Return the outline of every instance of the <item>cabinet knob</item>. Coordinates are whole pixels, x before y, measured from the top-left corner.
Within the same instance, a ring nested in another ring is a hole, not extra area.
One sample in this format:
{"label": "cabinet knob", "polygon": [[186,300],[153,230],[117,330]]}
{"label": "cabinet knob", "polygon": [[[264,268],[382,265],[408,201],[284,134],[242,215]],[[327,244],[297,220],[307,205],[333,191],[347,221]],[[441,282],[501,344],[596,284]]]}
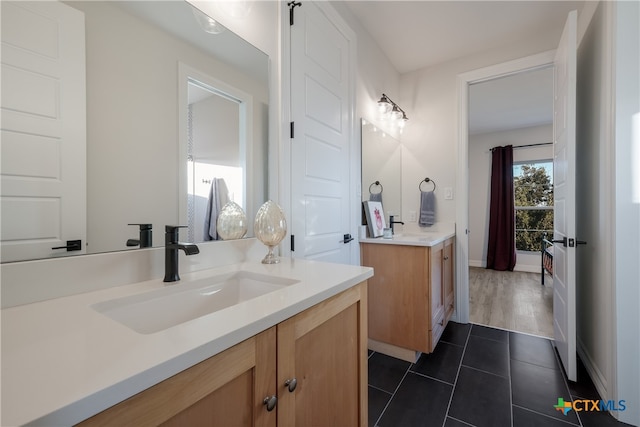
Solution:
{"label": "cabinet knob", "polygon": [[285,386],[287,386],[289,392],[293,392],[296,389],[297,385],[297,380],[296,378],[292,378],[285,381]]}
{"label": "cabinet knob", "polygon": [[444,256],[444,259],[445,261],[449,259],[449,257],[448,256]]}
{"label": "cabinet knob", "polygon": [[264,398],[263,403],[265,406],[266,404],[267,411],[272,411],[275,407],[277,403],[277,398],[274,394],[273,396],[269,397],[268,396]]}
{"label": "cabinet knob", "polygon": [[441,320],[439,323],[439,325],[444,326],[444,320]]}

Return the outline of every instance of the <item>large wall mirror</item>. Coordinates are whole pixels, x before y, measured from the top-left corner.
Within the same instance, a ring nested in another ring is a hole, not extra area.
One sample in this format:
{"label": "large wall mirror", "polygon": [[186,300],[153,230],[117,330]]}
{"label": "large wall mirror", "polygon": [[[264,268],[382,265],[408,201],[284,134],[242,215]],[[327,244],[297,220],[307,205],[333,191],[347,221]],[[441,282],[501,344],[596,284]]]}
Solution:
{"label": "large wall mirror", "polygon": [[401,217],[401,159],[402,147],[400,141],[393,136],[381,126],[377,125],[366,119],[361,119],[362,149],[362,201],[381,199],[385,216],[396,215],[399,220]]}
{"label": "large wall mirror", "polygon": [[[268,141],[269,57],[224,27],[211,32],[210,18],[183,0],[163,1],[134,1],[2,2],[2,188],[2,262],[132,249],[140,234],[137,224],[152,224],[152,246],[164,245],[164,225],[184,225],[190,228],[180,232],[181,241],[206,242],[203,227],[205,211],[216,182],[223,182],[227,198],[241,205],[250,221],[267,197],[268,182],[267,159]],[[82,55],[69,63],[58,61],[64,70],[78,67],[72,74],[86,79],[84,86],[68,97],[63,91],[69,84],[51,83],[51,100],[39,105],[50,78],[38,87],[41,71],[24,71],[20,62],[25,51],[37,58],[63,56],[65,47],[53,46],[50,40],[68,37]],[[67,129],[58,130],[63,137],[21,127],[29,109],[37,121],[44,116],[66,119],[83,107],[87,110],[76,119],[59,122],[61,128],[78,124],[84,145],[72,151],[72,161],[63,160]],[[70,182],[66,168],[70,163],[86,170],[86,183],[73,190],[80,196],[72,209],[61,207],[57,195],[28,193],[36,186],[41,192],[53,182]],[[85,232],[80,251],[50,250],[76,237],[60,233],[68,211],[86,211],[86,217],[69,221]],[[72,38],[64,27],[68,16],[83,23]],[[64,18],[51,20],[47,11],[36,10],[38,4],[48,8],[58,7]],[[77,108],[65,106],[68,99],[76,99]],[[20,185],[26,195],[11,192]],[[38,164],[49,168],[44,172],[37,170]]]}

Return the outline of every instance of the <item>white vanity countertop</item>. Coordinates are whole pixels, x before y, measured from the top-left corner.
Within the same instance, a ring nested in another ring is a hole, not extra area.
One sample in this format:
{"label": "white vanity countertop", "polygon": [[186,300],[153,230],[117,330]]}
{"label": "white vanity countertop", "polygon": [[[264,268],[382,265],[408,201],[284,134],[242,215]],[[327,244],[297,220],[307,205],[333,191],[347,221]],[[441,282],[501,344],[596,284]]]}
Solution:
{"label": "white vanity countertop", "polygon": [[[2,310],[2,417],[0,425],[11,426],[32,423],[42,425],[71,425],[91,416],[296,314],[371,277],[374,273],[372,268],[293,259],[282,259],[280,264],[264,265],[257,261],[183,274],[178,284],[166,285],[159,279],[9,308]],[[301,282],[153,334],[140,334],[96,311],[91,306],[99,302],[187,282],[205,277],[236,271],[246,271],[295,279]]]}
{"label": "white vanity countertop", "polygon": [[430,228],[423,228],[411,230],[403,230],[398,232],[390,239],[386,239],[382,237],[374,238],[364,238],[358,239],[360,243],[386,244],[412,246],[421,246],[432,247],[454,236],[455,236],[455,224],[443,223]]}

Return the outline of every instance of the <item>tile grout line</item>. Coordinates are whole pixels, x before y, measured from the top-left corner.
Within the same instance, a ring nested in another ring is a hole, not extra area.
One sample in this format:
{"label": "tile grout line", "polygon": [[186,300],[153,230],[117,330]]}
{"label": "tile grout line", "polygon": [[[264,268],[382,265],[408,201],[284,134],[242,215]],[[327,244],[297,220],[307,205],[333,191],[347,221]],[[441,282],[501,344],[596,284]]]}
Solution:
{"label": "tile grout line", "polygon": [[[448,416],[448,418],[450,418],[458,422],[466,425],[472,427],[477,427],[474,425],[469,423],[454,417],[450,417]],[[445,422],[446,424],[446,419],[447,417],[445,417]]]}
{"label": "tile grout line", "polygon": [[440,379],[433,377],[430,376],[416,371],[410,370],[410,372],[421,377],[436,381],[450,386],[454,386],[454,384],[450,383]]}
{"label": "tile grout line", "polygon": [[412,364],[409,364],[402,378],[399,382],[384,408],[376,421],[373,425],[377,427],[380,421],[391,402],[395,396],[402,383],[406,377],[409,372],[411,365]]}
{"label": "tile grout line", "polygon": [[[559,355],[553,345],[553,341],[550,341],[550,345],[552,349],[556,362],[560,370],[560,373],[563,379],[563,382],[565,386],[569,396],[569,397],[573,403],[573,399],[574,400],[570,389],[568,385],[566,374],[561,361],[559,358]],[[584,426],[583,425],[579,412],[575,411],[578,422],[580,427]],[[577,353],[576,356],[577,359]]]}
{"label": "tile grout line", "polygon": [[392,396],[392,393],[389,392],[385,390],[370,384],[368,384],[368,387],[370,387],[379,391],[384,392],[384,393],[389,395]]}
{"label": "tile grout line", "polygon": [[511,427],[515,426],[514,425],[513,406],[513,391],[512,387],[511,368],[511,351],[510,347],[511,337],[511,332],[507,332],[507,342],[508,364],[508,378],[509,388],[510,410],[510,422]]}
{"label": "tile grout line", "polygon": [[557,418],[552,417],[548,415],[534,410],[529,408],[524,407],[519,405],[513,404],[512,406],[516,407],[523,410],[539,415],[543,416],[547,418],[567,424],[571,426],[577,427],[577,425],[571,422],[567,421]]}
{"label": "tile grout line", "polygon": [[461,366],[475,371],[484,373],[490,375],[509,380],[509,375],[505,376],[501,375],[491,372],[480,369],[472,366],[461,364]]}
{"label": "tile grout line", "polygon": [[471,332],[473,326],[471,325],[468,332],[463,349],[458,368],[454,382],[449,400],[445,414],[443,423],[442,427],[445,427],[447,419],[453,398],[455,391],[455,389],[459,375],[469,339]]}

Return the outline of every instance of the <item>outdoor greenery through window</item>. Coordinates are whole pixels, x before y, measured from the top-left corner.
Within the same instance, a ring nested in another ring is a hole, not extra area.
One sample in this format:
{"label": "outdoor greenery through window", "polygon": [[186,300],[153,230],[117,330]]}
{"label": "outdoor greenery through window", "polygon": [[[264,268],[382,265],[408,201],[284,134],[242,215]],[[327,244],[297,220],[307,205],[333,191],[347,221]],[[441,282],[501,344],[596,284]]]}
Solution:
{"label": "outdoor greenery through window", "polygon": [[516,250],[521,251],[539,251],[542,237],[545,232],[552,237],[553,232],[553,161],[541,161],[513,164],[515,203],[516,227]]}

